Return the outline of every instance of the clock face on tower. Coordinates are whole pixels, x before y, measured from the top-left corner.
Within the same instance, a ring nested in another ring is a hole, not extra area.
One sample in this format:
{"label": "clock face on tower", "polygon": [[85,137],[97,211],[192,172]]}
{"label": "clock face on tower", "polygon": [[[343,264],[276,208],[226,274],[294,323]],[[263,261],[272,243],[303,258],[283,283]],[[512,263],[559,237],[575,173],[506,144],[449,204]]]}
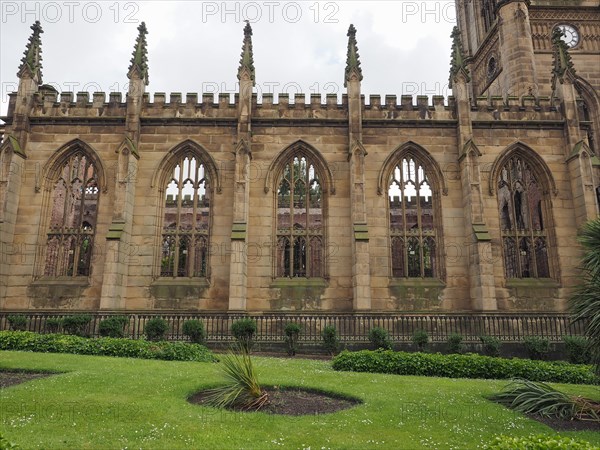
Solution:
{"label": "clock face on tower", "polygon": [[570,48],[574,48],[578,45],[580,41],[580,37],[578,31],[574,26],[567,24],[560,24],[555,28],[562,30],[565,36],[563,36],[563,40]]}

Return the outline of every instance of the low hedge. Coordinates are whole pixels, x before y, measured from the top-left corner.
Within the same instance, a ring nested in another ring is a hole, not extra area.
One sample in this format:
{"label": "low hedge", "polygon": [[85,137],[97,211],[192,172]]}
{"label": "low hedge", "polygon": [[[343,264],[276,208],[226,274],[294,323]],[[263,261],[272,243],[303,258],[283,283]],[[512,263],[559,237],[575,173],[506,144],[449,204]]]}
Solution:
{"label": "low hedge", "polygon": [[15,331],[0,331],[0,350],[27,351],[53,353],[69,353],[74,354],[152,359],[187,361],[213,362],[218,360],[205,346],[197,344],[191,344],[179,342],[151,342],[143,340],[104,337],[100,338],[86,338],[73,335],[53,334],[39,334],[31,332]]}
{"label": "low hedge", "polygon": [[594,375],[591,366],[577,365],[561,362],[534,361],[526,359],[508,359],[485,356],[474,354],[451,354],[447,355],[422,353],[410,353],[379,350],[375,351],[364,350],[355,352],[344,351],[333,359],[333,369],[341,371],[369,372],[406,375],[433,376],[455,378],[503,379],[522,378],[533,381],[556,382],[578,384],[600,384],[600,378]]}
{"label": "low hedge", "polygon": [[501,435],[495,438],[492,443],[484,445],[482,449],[497,450],[557,450],[561,449],[570,450],[595,450],[597,447],[586,441],[576,439],[569,437],[539,435],[524,437],[520,437]]}

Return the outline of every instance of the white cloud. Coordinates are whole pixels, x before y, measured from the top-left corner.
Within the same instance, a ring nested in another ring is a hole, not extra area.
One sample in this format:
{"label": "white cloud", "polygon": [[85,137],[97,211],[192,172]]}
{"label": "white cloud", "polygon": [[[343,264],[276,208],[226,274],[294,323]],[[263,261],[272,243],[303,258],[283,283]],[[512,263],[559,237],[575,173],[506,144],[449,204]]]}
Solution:
{"label": "white cloud", "polygon": [[68,2],[1,2],[0,51],[1,115],[6,114],[9,93],[17,88],[16,74],[34,19],[42,22],[44,82],[54,84],[59,90],[126,91],[126,75],[139,23],[143,20],[147,23],[150,76],[149,92],[201,92],[205,90],[234,91],[243,35],[244,13],[253,19],[253,42],[258,91],[280,91],[287,87],[292,94],[298,85],[305,93],[342,93],[347,41],[346,32],[350,23],[356,25],[359,50],[364,75],[363,90],[364,94],[445,94],[450,54],[450,34],[454,18],[454,8],[450,0],[416,1],[261,2],[152,1],[134,2],[78,2],[74,7]]}

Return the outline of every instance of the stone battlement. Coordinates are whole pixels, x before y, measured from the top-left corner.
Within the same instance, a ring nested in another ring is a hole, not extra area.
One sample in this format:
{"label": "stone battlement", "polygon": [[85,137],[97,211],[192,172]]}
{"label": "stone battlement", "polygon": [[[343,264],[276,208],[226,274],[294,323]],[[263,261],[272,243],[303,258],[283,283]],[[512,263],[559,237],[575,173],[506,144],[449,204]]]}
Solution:
{"label": "stone battlement", "polygon": [[[167,93],[157,92],[152,95],[148,93],[143,94],[141,116],[148,118],[213,118],[236,119],[240,94],[220,93],[188,93],[184,96],[178,92]],[[348,109],[348,94],[341,94],[341,103],[337,94],[322,95],[318,93],[295,94],[293,103],[288,93],[279,93],[277,103],[272,93],[265,93],[259,103],[257,93],[252,96],[252,117],[258,119],[323,119],[340,120],[347,119]],[[127,95],[119,92],[92,92],[60,92],[45,91],[35,93],[32,117],[124,117],[126,113],[126,103]],[[399,100],[396,95],[370,95],[366,104],[366,95],[361,95],[361,102],[364,119],[395,120],[455,120],[456,102],[454,96],[420,96],[402,95]],[[477,97],[471,104],[472,120],[521,120],[525,119],[562,120],[560,112],[550,97],[508,97],[507,102],[501,97]],[[17,93],[11,93],[10,98],[8,116],[13,114]]]}
{"label": "stone battlement", "polygon": [[471,105],[471,113],[473,121],[482,120],[562,120],[563,118],[557,106],[550,97],[535,97],[531,96],[515,97],[509,96],[506,100],[502,97],[477,97]]}
{"label": "stone battlement", "polygon": [[554,111],[556,105],[551,103],[551,97],[543,96],[538,97],[530,96],[517,97],[509,96],[505,102],[504,98],[495,96],[491,97],[483,96],[475,99],[472,109],[474,111],[488,111],[492,110],[507,111],[517,110]]}

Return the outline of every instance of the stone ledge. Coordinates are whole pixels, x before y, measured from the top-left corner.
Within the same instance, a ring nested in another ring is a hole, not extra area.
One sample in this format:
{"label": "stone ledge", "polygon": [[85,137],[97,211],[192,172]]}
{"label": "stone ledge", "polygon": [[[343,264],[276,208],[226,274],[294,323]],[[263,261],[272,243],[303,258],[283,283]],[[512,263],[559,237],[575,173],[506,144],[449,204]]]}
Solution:
{"label": "stone ledge", "polygon": [[506,288],[537,288],[541,289],[546,288],[557,288],[561,287],[559,282],[554,279],[548,278],[517,278],[513,279],[507,279],[505,284]]}
{"label": "stone ledge", "polygon": [[159,278],[155,280],[151,283],[151,286],[175,286],[198,287],[208,287],[210,284],[207,278],[202,278],[180,277],[174,278],[168,277],[170,278]]}
{"label": "stone ledge", "polygon": [[391,278],[389,282],[389,287],[411,287],[434,288],[442,288],[446,286],[442,280],[435,278]]}
{"label": "stone ledge", "polygon": [[328,287],[328,281],[322,278],[304,278],[296,277],[294,278],[278,278],[274,280],[269,287],[271,288],[294,287]]}
{"label": "stone ledge", "polygon": [[47,277],[43,277],[33,281],[29,286],[65,286],[82,287],[86,287],[90,285],[88,277],[55,277],[51,278]]}

